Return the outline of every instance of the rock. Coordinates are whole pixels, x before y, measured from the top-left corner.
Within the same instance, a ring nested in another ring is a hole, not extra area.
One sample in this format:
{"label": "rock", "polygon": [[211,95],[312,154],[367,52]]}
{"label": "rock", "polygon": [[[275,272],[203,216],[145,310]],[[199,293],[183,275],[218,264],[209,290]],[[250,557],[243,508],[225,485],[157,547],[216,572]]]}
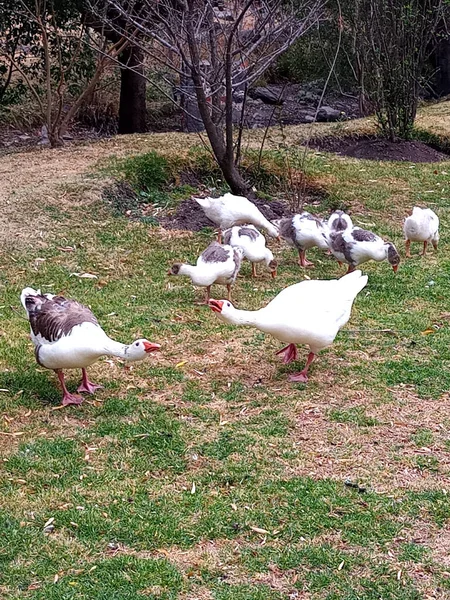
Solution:
{"label": "rock", "polygon": [[239,104],[240,104],[243,102],[245,95],[244,91],[237,91],[233,92],[233,101]]}
{"label": "rock", "polygon": [[119,549],[119,544],[116,542],[109,542],[107,545],[107,549],[111,551],[115,551]]}
{"label": "rock", "polygon": [[52,533],[55,529],[55,526],[52,524],[50,524],[43,528],[43,533],[48,534]]}
{"label": "rock", "polygon": [[320,96],[312,92],[304,90],[300,90],[298,94],[298,100],[305,103],[310,104],[316,104],[320,101]]}
{"label": "rock", "polygon": [[255,99],[259,99],[266,104],[275,105],[282,105],[284,101],[280,94],[274,92],[268,88],[260,87],[256,87],[258,88],[253,88],[249,90],[248,94],[251,98]]}
{"label": "rock", "polygon": [[337,121],[345,119],[345,113],[328,106],[324,106],[318,111],[317,120],[319,122],[330,122]]}
{"label": "rock", "polygon": [[314,116],[310,115],[305,115],[304,120],[305,123],[311,123],[315,122],[315,120]]}

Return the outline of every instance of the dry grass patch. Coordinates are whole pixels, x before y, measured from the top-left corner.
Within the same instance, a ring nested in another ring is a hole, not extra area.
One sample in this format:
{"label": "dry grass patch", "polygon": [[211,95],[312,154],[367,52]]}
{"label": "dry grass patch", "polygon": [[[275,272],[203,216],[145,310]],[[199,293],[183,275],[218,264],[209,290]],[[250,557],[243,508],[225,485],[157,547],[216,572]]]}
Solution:
{"label": "dry grass patch", "polygon": [[[411,388],[399,388],[392,390],[394,400],[390,402],[380,403],[376,396],[368,392],[331,388],[326,405],[314,403],[301,405],[296,416],[296,426],[289,436],[299,455],[286,469],[287,475],[304,475],[342,480],[349,479],[383,493],[402,490],[439,490],[448,486],[448,476],[450,472],[450,460],[448,450],[450,397],[446,396],[438,401],[428,401],[418,397]],[[423,428],[433,432],[434,441],[430,448],[418,446],[414,441],[414,434]],[[432,463],[427,468],[426,457],[432,457]]]}

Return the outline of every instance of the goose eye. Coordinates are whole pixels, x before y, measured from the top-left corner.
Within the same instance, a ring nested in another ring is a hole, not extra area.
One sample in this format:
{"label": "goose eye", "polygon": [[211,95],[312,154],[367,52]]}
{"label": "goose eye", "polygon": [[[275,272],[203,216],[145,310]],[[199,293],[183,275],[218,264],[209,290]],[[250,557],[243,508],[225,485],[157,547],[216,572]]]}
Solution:
{"label": "goose eye", "polygon": [[139,346],[139,342],[136,342],[135,345],[137,348]]}

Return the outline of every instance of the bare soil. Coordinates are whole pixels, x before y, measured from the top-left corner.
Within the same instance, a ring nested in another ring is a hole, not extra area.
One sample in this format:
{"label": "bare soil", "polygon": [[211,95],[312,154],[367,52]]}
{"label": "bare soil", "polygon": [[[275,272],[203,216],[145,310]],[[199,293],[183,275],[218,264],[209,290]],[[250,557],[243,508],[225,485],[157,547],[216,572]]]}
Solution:
{"label": "bare soil", "polygon": [[348,156],[360,159],[384,161],[397,161],[419,163],[430,163],[439,162],[449,159],[447,155],[435,149],[420,141],[406,141],[392,142],[388,140],[375,137],[363,137],[361,138],[349,137],[340,138],[336,137],[326,137],[321,139],[317,138],[309,143],[310,147],[323,151],[336,153],[344,156]]}

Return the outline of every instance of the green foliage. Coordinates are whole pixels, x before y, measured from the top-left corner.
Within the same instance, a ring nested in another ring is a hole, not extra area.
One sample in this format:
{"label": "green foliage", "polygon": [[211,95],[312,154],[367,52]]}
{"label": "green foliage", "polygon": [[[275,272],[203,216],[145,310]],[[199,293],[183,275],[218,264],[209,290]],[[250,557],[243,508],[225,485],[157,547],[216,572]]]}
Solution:
{"label": "green foliage", "polygon": [[128,158],[121,162],[119,168],[122,173],[124,178],[139,192],[144,192],[148,193],[160,189],[168,183],[169,179],[168,166],[165,158],[153,151],[148,153]]}
{"label": "green foliage", "polygon": [[425,63],[434,34],[441,20],[441,14],[445,0],[413,0],[406,2],[394,2],[390,0],[359,0],[355,26],[360,58],[363,65],[367,93],[374,106],[378,123],[382,133],[394,141],[398,139],[410,139],[412,136],[419,98],[420,85],[424,83],[422,79]]}

